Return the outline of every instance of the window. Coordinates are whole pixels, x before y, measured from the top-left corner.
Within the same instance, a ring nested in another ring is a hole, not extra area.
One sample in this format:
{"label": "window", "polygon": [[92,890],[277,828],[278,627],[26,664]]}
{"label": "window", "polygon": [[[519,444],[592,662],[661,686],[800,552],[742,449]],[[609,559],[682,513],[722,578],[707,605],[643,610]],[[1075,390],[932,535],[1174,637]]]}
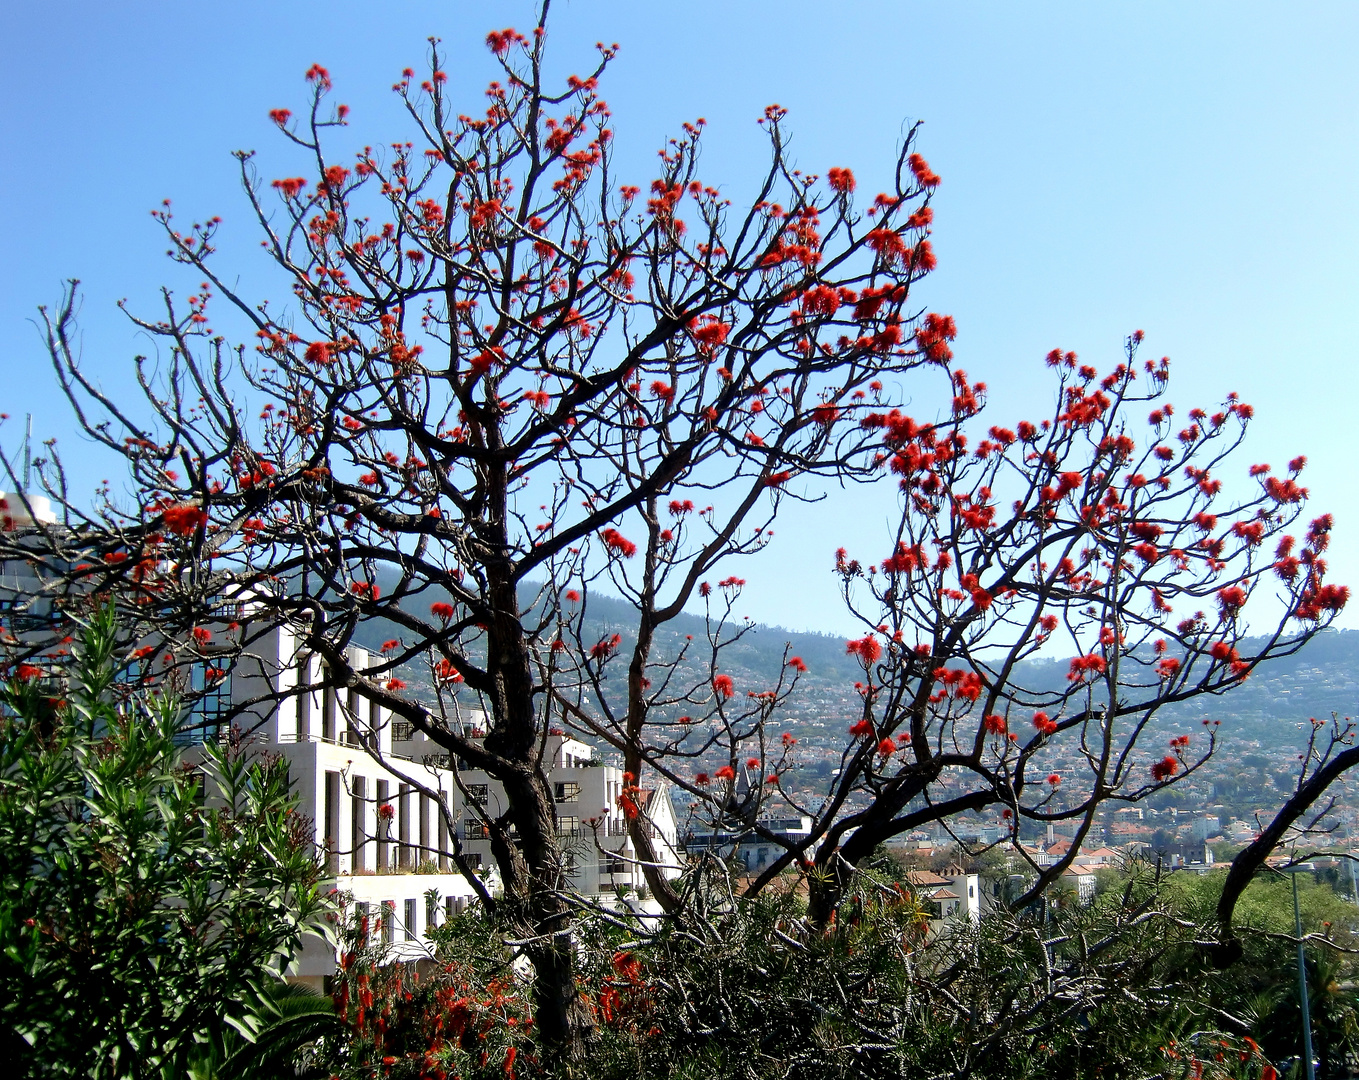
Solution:
{"label": "window", "polygon": [[388,900],[382,902],[382,923],[381,927],[382,943],[387,944],[392,944],[395,920],[395,901]]}
{"label": "window", "polygon": [[[232,696],[232,674],[224,665],[220,667],[211,660],[194,662],[189,669],[186,694],[193,702],[181,725],[181,729],[175,736],[175,745],[197,745],[220,737],[223,720],[230,708]],[[221,664],[227,663],[225,656]]]}
{"label": "window", "polygon": [[337,874],[339,869],[338,850],[339,816],[341,778],[340,773],[328,770],[325,774],[324,801],[324,845],[326,853],[326,867],[329,874]]}
{"label": "window", "polygon": [[391,728],[391,736],[393,741],[410,741],[412,737],[413,727],[410,722],[394,721]]}
{"label": "window", "polygon": [[557,802],[574,802],[578,800],[580,795],[580,784],[576,782],[558,782],[555,786],[555,798]]}
{"label": "window", "polygon": [[627,875],[629,868],[627,862],[617,853],[610,852],[601,856],[599,867],[600,876]]}
{"label": "window", "polygon": [[489,829],[486,823],[478,820],[468,820],[463,823],[462,829],[464,838],[470,840],[481,839],[485,839],[489,837]]}
{"label": "window", "polygon": [[364,813],[366,802],[366,777],[354,777],[351,783],[351,828],[352,848],[351,861],[353,871],[361,871],[367,869],[366,858],[366,839]]}
{"label": "window", "polygon": [[487,804],[489,797],[489,786],[486,784],[469,784],[467,787],[468,800],[483,807]]}
{"label": "window", "polygon": [[558,816],[558,834],[568,834],[580,831],[580,817],[573,815],[566,815],[564,816]]}
{"label": "window", "polygon": [[404,903],[405,911],[405,923],[404,932],[405,940],[411,941],[416,939],[417,915],[417,901],[413,898],[407,898]]}

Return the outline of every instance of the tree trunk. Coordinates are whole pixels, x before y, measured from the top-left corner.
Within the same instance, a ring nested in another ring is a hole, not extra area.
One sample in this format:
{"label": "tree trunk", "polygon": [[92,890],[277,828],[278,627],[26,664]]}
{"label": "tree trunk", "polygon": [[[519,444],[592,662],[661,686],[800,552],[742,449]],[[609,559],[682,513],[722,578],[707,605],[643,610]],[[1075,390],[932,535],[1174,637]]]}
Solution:
{"label": "tree trunk", "polygon": [[484,745],[506,764],[495,775],[505,789],[510,819],[518,834],[517,844],[505,835],[492,841],[512,916],[529,943],[523,949],[534,969],[533,991],[535,1022],[548,1057],[568,1061],[581,1060],[593,1028],[593,1016],[576,988],[571,909],[561,895],[568,882],[558,839],[552,789],[540,764],[535,761],[539,735],[529,651],[519,618],[516,590],[513,581],[501,581],[491,586],[492,614],[487,637],[487,667],[492,677],[491,702],[495,719]]}

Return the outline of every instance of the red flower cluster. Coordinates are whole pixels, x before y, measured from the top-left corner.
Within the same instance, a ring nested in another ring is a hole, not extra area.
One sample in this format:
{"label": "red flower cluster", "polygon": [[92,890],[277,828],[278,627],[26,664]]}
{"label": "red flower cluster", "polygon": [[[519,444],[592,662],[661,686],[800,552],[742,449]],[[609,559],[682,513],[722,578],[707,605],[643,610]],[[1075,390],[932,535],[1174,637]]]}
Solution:
{"label": "red flower cluster", "polygon": [[942,685],[942,689],[931,699],[937,701],[946,696],[951,696],[958,700],[974,702],[980,697],[983,687],[980,675],[974,671],[968,671],[941,667],[934,670],[933,675]]}
{"label": "red flower cluster", "polygon": [[447,623],[455,616],[455,609],[453,605],[449,603],[440,601],[431,604],[430,609],[431,613],[442,622]]}
{"label": "red flower cluster", "polygon": [[1163,782],[1177,774],[1179,767],[1179,762],[1174,756],[1168,755],[1159,761],[1152,764],[1150,769],[1153,781],[1158,783]]}
{"label": "red flower cluster", "polygon": [[725,342],[731,329],[730,324],[723,322],[715,316],[705,314],[701,321],[697,319],[690,323],[690,331],[699,347],[699,351],[709,355],[719,346]]}
{"label": "red flower cluster", "polygon": [[1047,735],[1054,734],[1057,730],[1058,726],[1056,721],[1052,720],[1046,712],[1040,711],[1036,711],[1033,717],[1033,725],[1040,734]]}
{"label": "red flower cluster", "polygon": [[636,544],[626,538],[616,529],[609,526],[600,533],[600,538],[611,553],[626,558],[634,557],[637,549]]}
{"label": "red flower cluster", "polygon": [[734,693],[734,686],[731,676],[724,674],[718,674],[713,678],[712,683],[715,694],[722,699],[730,699]]}
{"label": "red flower cluster", "polygon": [[908,158],[907,163],[919,185],[923,188],[933,188],[940,184],[941,178],[931,170],[926,160],[919,153],[912,153]]}
{"label": "red flower cluster", "polygon": [[856,182],[851,170],[847,168],[831,167],[827,172],[827,180],[830,187],[839,194],[848,194],[855,190]]}
{"label": "red flower cluster", "polygon": [[590,659],[603,660],[613,655],[621,644],[621,635],[616,633],[609,637],[600,639],[590,650]]}
{"label": "red flower cluster", "polygon": [[487,35],[486,44],[489,50],[497,56],[502,57],[506,55],[513,44],[526,41],[525,37],[510,27],[500,31],[492,31]]}
{"label": "red flower cluster", "polygon": [[1303,552],[1297,561],[1308,568],[1305,585],[1294,613],[1296,618],[1309,621],[1319,620],[1324,612],[1338,612],[1347,604],[1350,592],[1347,586],[1324,584],[1322,580],[1326,571],[1326,561],[1319,556],[1329,546],[1329,534],[1333,527],[1333,515],[1327,514],[1312,520],[1305,538]]}
{"label": "red flower cluster", "polygon": [[1086,681],[1104,673],[1107,669],[1107,661],[1100,655],[1093,653],[1073,658],[1070,662],[1070,669],[1067,677],[1069,681],[1076,682]]}
{"label": "red flower cluster", "polygon": [[899,573],[909,575],[917,569],[927,569],[929,565],[928,556],[921,544],[909,546],[903,541],[899,541],[895,552],[882,560],[880,567],[883,572],[890,575]]}
{"label": "red flower cluster", "polygon": [[952,316],[928,313],[916,334],[916,342],[929,360],[936,363],[945,363],[953,358],[953,353],[948,344],[956,338],[957,330],[955,321]]}
{"label": "red flower cluster", "polygon": [[841,414],[841,410],[832,403],[822,403],[811,410],[811,419],[817,424],[826,428],[831,427]]}
{"label": "red flower cluster", "polygon": [[1217,641],[1210,647],[1209,652],[1213,659],[1228,663],[1233,674],[1240,678],[1244,678],[1250,667],[1250,663],[1241,658],[1236,648],[1225,641]]}
{"label": "red flower cluster", "polygon": [[847,641],[846,653],[858,656],[860,660],[866,667],[878,661],[882,655],[882,644],[870,634],[864,637],[865,638]]}
{"label": "red flower cluster", "polygon": [[201,508],[193,504],[183,504],[168,508],[163,513],[163,520],[166,530],[174,535],[191,536],[207,524],[208,514]]}

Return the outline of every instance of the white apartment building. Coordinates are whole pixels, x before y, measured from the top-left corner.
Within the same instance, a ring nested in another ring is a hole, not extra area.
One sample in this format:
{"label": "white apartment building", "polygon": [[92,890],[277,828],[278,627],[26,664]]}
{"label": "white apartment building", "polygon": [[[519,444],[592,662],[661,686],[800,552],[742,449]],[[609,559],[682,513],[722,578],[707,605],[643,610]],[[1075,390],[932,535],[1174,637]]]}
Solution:
{"label": "white apartment building", "polygon": [[[213,719],[229,704],[240,705],[267,695],[270,703],[248,708],[234,723],[249,734],[252,748],[285,757],[302,812],[315,823],[315,843],[334,875],[333,884],[359,911],[370,915],[397,960],[415,960],[431,955],[423,942],[427,930],[477,900],[477,891],[452,862],[455,843],[492,895],[499,887],[485,822],[505,812],[504,790],[488,775],[452,758],[445,749],[354,690],[302,690],[325,679],[320,657],[307,655],[288,627],[275,627],[247,647],[228,676],[219,678],[195,706],[197,739],[222,736]],[[596,760],[592,746],[555,731],[545,740],[544,767],[554,791],[558,828],[572,873],[568,883],[574,892],[603,899],[624,898],[637,910],[650,911],[641,861],[632,843],[619,799],[625,793],[623,770]],[[667,877],[680,874],[674,813],[667,792],[652,790],[633,795]],[[335,971],[335,956],[315,942],[301,957],[295,977],[318,982]],[[461,731],[477,739],[487,722],[482,711],[462,709]],[[347,657],[361,671],[373,660],[365,649],[349,647]]]}

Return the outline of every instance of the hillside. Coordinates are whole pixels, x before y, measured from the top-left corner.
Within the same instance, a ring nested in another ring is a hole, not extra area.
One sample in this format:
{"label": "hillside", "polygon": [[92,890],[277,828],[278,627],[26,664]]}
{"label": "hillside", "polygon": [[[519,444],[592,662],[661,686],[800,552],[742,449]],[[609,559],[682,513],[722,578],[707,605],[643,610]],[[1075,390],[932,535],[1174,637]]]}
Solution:
{"label": "hillside", "polygon": [[[1321,633],[1296,654],[1265,665],[1229,693],[1164,709],[1160,719],[1165,726],[1179,728],[1206,718],[1221,720],[1232,734],[1270,746],[1292,743],[1298,723],[1312,717],[1353,714],[1359,706],[1359,631],[1330,631]],[[739,640],[722,651],[721,670],[732,676],[739,692],[770,687],[786,655],[800,656],[809,668],[799,695],[785,714],[788,726],[819,743],[814,729],[824,727],[826,744],[837,743],[841,724],[857,710],[858,700],[852,685],[860,673],[841,636],[789,631],[754,623]],[[674,656],[693,637],[683,676],[695,684],[706,683],[707,628],[703,617],[685,612],[657,632],[657,658]],[[635,638],[630,629],[636,615],[626,601],[593,593],[588,600],[585,639],[590,642],[618,633],[623,639],[620,651],[627,652]],[[1065,658],[1028,663],[1024,678],[1031,686],[1063,686],[1067,665]],[[360,629],[358,642],[374,649],[387,637],[400,636],[389,624],[375,623]],[[410,682],[429,693],[428,679],[418,672],[409,672]],[[621,678],[621,665],[615,665],[614,678]],[[419,601],[422,608],[429,603],[428,595]]]}

